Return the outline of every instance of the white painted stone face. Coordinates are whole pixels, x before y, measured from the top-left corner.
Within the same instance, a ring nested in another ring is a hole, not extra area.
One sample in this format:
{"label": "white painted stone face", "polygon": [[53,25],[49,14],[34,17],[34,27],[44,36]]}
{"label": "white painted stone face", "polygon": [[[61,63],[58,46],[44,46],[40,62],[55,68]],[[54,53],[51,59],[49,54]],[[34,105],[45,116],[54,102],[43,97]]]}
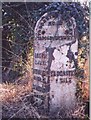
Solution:
{"label": "white painted stone face", "polygon": [[[37,52],[37,54],[43,54],[47,57],[44,58],[43,56],[34,58],[34,69],[38,72],[34,73],[36,80],[41,80],[42,82],[46,81],[46,85],[39,84],[42,90],[44,85],[45,87],[45,91],[48,90],[45,94],[47,96],[44,101],[47,105],[48,102],[49,108],[49,114],[52,116],[57,116],[60,112],[62,115],[62,117],[67,117],[70,112],[75,108],[76,98],[75,94],[76,92],[76,86],[75,71],[77,58],[78,46],[78,41],[77,36],[75,36],[76,23],[74,18],[71,17],[67,22],[63,21],[59,16],[59,14],[56,18],[55,15],[59,13],[55,12],[51,14],[53,15],[47,13],[43,15],[37,23],[35,29],[35,36],[34,47],[35,45],[34,52],[34,56]],[[70,26],[68,28],[68,22],[70,22]],[[43,71],[48,72],[45,74],[43,74]],[[57,25],[58,21],[60,23]],[[39,77],[39,78],[37,77],[38,75]],[[44,92],[42,91],[41,91],[39,92]],[[58,39],[55,38],[57,37]],[[40,90],[39,88],[38,91]],[[53,71],[53,75],[52,73]]]}
{"label": "white painted stone face", "polygon": [[[57,83],[55,80],[55,77],[53,81],[52,79],[50,86],[51,90],[50,93],[51,91],[50,97],[51,101],[50,102],[51,112],[52,116],[54,114],[58,114],[61,110],[62,108],[62,112],[64,109],[65,111],[66,116],[67,114],[68,113],[72,110],[74,109],[76,100],[75,91],[76,93],[76,83],[75,78],[72,79],[72,83],[67,84],[69,83],[60,83],[60,78],[56,78],[58,79]],[[64,115],[61,116],[65,117]]]}
{"label": "white painted stone face", "polygon": [[[56,70],[54,71],[61,70],[72,70],[72,68],[74,64],[73,61],[71,64],[69,60],[70,59],[66,56],[67,54],[67,52],[69,48],[69,46],[65,45],[60,48],[56,48],[53,53],[54,59],[52,62],[51,69],[52,70]],[[77,52],[77,49],[72,49],[74,53]],[[76,44],[75,43],[75,45],[76,45]],[[74,68],[73,67],[73,69],[74,69]]]}
{"label": "white painted stone face", "polygon": [[[51,80],[50,85],[50,96],[51,100],[50,102],[51,112],[52,116],[54,114],[58,114],[62,107],[62,110],[66,109],[65,110],[65,114],[67,115],[69,112],[71,108],[71,110],[74,109],[76,100],[76,95],[75,97],[76,89],[76,80],[74,75],[74,77],[64,76],[62,77],[53,77],[49,80]],[[73,60],[70,64],[69,62],[69,58],[67,56],[67,52],[69,48],[69,46],[65,45],[63,46],[59,49],[55,49],[53,53],[54,59],[52,62],[51,67],[51,71],[64,71],[71,70],[71,71],[75,69],[74,66],[74,62]],[[74,54],[77,52],[77,42],[75,42],[71,47],[71,49],[74,55],[75,59],[77,58],[77,55]],[[65,79],[63,78],[67,79],[71,78],[71,83],[67,82],[69,83],[61,83],[60,78]]]}

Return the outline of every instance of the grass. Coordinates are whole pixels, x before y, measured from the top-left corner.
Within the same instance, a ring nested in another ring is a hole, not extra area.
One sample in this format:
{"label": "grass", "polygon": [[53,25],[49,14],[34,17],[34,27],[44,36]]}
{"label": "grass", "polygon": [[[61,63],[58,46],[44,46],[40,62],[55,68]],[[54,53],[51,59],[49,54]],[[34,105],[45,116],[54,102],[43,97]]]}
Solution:
{"label": "grass", "polygon": [[19,79],[14,83],[4,83],[0,84],[0,101],[4,102],[7,101],[16,101],[20,98],[19,97],[24,95],[29,92],[31,92],[32,88],[32,78],[28,72],[24,77]]}
{"label": "grass", "polygon": [[[0,102],[2,102],[4,110],[3,108],[3,117],[8,117],[10,118],[14,117],[18,117],[19,119],[19,116],[23,118],[24,116],[22,115],[25,115],[25,119],[27,116],[27,112],[31,118],[32,115],[32,112],[31,113],[32,109],[34,110],[32,111],[36,111],[33,109],[35,108],[30,108],[28,107],[31,103],[29,100],[27,100],[28,104],[28,106],[25,105],[25,103],[22,104],[22,100],[26,98],[27,98],[27,96],[31,97],[32,86],[33,80],[33,76],[31,68],[29,64],[28,62],[27,68],[29,72],[28,72],[22,77],[16,80],[15,83],[6,83],[8,82],[0,84]],[[80,82],[81,81],[77,81],[79,82],[79,87],[81,88],[82,92],[82,96],[84,101],[88,101],[89,99],[89,56],[88,58],[84,64],[83,63],[81,64],[79,60],[79,66],[84,69],[84,73],[85,79]],[[79,112],[76,111],[75,115],[78,116],[79,113],[80,115],[79,116],[83,113],[80,114],[79,110],[77,111]],[[82,108],[84,106],[81,106],[81,110]],[[36,113],[38,114],[37,111]]]}

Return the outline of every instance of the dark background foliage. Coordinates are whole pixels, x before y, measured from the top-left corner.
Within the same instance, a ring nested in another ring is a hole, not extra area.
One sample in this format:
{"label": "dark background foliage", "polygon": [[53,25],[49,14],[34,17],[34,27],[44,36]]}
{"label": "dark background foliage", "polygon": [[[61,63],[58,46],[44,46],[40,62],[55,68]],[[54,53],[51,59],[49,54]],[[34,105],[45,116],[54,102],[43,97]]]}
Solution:
{"label": "dark background foliage", "polygon": [[89,63],[89,9],[87,5],[85,4],[81,5],[80,3],[68,2],[70,3],[52,2],[30,2],[32,3],[26,2],[6,2],[2,3],[2,24],[3,26],[2,35],[2,78],[3,82],[2,87],[0,83],[0,94],[0,101],[2,98],[3,106],[3,117],[7,117],[11,118],[16,117],[16,118],[20,116],[21,118],[26,117],[26,118],[30,116],[30,117],[36,115],[36,113],[33,108],[33,106],[29,108],[30,104],[32,103],[30,99],[32,98],[32,80],[31,67],[32,63],[31,62],[33,59],[33,48],[34,34],[34,30],[36,23],[43,14],[50,11],[56,10],[62,15],[64,19],[68,19],[68,18],[73,16],[76,20],[78,31],[79,37],[78,54],[77,77],[78,82],[77,83],[77,91],[76,95],[81,104],[80,108],[76,111],[76,113],[75,117],[79,117],[89,119],[89,67],[88,69]]}
{"label": "dark background foliage", "polygon": [[34,32],[34,28],[37,21],[44,13],[54,10],[56,10],[60,13],[61,13],[64,19],[66,19],[70,17],[71,16],[73,16],[76,20],[79,36],[79,49],[83,47],[85,52],[82,53],[82,58],[86,58],[87,54],[88,51],[89,53],[89,47],[88,49],[89,42],[87,41],[83,44],[82,40],[81,42],[81,37],[86,36],[88,41],[89,37],[89,8],[88,8],[85,3],[83,6],[79,3],[74,2],[64,3],[59,2],[55,3],[50,2],[48,3],[44,2],[40,3],[41,2],[31,3],[23,3],[25,2],[20,3],[14,2],[16,3],[11,2],[7,2],[2,4],[2,22],[3,26],[2,43],[2,62],[3,78],[3,82],[9,81],[7,82],[13,82],[20,76],[24,75],[25,72],[30,71],[26,68],[26,64],[30,59],[33,54],[33,50]]}

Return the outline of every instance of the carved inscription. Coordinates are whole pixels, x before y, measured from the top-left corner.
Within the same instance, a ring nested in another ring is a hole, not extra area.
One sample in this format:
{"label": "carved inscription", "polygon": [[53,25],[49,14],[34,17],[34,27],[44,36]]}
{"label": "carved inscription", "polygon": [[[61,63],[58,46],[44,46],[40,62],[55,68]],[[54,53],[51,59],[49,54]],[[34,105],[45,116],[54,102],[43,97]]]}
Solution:
{"label": "carved inscription", "polygon": [[[46,13],[40,18],[36,25],[35,29],[34,54],[34,67],[33,71],[34,75],[34,87],[33,87],[36,91],[36,97],[37,97],[43,100],[44,105],[47,109],[52,117],[52,115],[56,116],[57,115],[59,111],[65,111],[64,113],[67,115],[69,111],[68,110],[74,109],[74,104],[76,100],[75,96],[76,90],[75,71],[77,65],[78,47],[78,40],[76,34],[76,23],[74,18],[72,17],[67,20],[64,20],[60,14],[56,11],[48,13]],[[45,97],[41,98],[43,97],[37,95],[40,94],[41,93],[45,94]]]}

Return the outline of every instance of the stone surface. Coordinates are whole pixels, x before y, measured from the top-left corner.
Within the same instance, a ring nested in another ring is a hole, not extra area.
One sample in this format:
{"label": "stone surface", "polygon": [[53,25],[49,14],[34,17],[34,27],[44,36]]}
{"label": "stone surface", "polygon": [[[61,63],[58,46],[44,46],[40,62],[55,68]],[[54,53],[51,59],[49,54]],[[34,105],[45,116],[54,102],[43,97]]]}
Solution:
{"label": "stone surface", "polygon": [[[65,21],[62,17],[57,11],[52,11],[54,12],[46,13],[39,19],[39,20],[36,25],[35,30],[34,52],[34,87],[36,83],[36,87],[33,88],[37,90],[37,91],[44,92],[45,90],[45,96],[44,100],[49,112],[50,116],[56,117],[59,113],[62,113],[62,117],[66,117],[68,116],[67,114],[72,111],[75,107],[76,99],[75,92],[76,94],[76,87],[75,70],[77,65],[78,45],[77,32],[75,19],[72,17],[69,19]],[[39,92],[36,92],[36,94],[39,94]]]}

